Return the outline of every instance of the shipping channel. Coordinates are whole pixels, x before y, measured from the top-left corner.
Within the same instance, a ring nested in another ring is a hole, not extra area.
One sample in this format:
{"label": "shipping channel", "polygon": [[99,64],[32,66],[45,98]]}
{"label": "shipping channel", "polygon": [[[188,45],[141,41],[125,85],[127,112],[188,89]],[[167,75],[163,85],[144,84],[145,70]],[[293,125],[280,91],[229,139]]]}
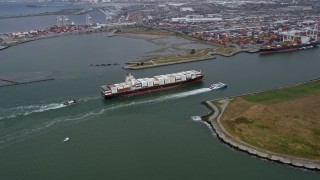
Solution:
{"label": "shipping channel", "polygon": [[[132,39],[125,37],[107,38],[106,33],[94,34],[46,39],[23,44],[4,50],[0,54],[0,75],[8,75],[16,73],[32,73],[37,72],[54,73],[56,79],[52,81],[0,88],[0,174],[2,180],[23,179],[171,179],[315,179],[320,175],[316,172],[304,171],[284,165],[262,160],[234,150],[223,144],[212,133],[208,127],[200,121],[193,121],[190,117],[205,114],[209,111],[200,103],[203,101],[288,85],[320,77],[320,63],[318,59],[320,52],[319,48],[303,51],[265,56],[243,53],[228,58],[219,56],[213,60],[174,65],[136,71],[130,71],[136,78],[140,78],[194,69],[202,71],[205,75],[203,82],[180,88],[139,96],[121,99],[104,100],[100,95],[100,85],[112,82],[122,82],[126,71],[119,66],[94,67],[89,64],[116,63],[123,64],[130,60],[141,57],[145,53],[160,47],[140,39]],[[219,81],[227,83],[229,87],[224,90],[210,91],[206,88]],[[61,102],[69,98],[78,99],[80,103],[69,106],[61,106]],[[67,142],[63,142],[66,136],[71,139]]]}

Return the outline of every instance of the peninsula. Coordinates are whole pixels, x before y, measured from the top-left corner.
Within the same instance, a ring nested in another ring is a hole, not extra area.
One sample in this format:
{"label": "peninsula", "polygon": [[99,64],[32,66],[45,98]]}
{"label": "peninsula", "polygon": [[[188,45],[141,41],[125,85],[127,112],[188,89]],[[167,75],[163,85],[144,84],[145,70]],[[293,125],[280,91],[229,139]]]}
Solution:
{"label": "peninsula", "polygon": [[210,124],[217,133],[220,139],[231,146],[248,153],[259,157],[292,165],[298,167],[303,167],[309,169],[320,170],[320,121],[319,117],[320,105],[320,81],[319,80],[300,85],[293,86],[260,93],[211,101],[207,101],[206,105],[215,112],[203,119]]}

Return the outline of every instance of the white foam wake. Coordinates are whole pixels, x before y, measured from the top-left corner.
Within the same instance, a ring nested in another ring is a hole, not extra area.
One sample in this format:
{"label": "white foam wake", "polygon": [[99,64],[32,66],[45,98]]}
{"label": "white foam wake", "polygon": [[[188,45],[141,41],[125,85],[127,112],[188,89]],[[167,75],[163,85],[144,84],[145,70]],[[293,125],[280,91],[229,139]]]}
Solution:
{"label": "white foam wake", "polygon": [[52,103],[50,104],[40,105],[36,105],[20,106],[12,108],[6,109],[0,109],[1,115],[0,120],[14,118],[20,116],[26,116],[31,114],[34,113],[42,112],[50,110],[57,109],[64,107],[65,107],[65,105],[58,103]]}
{"label": "white foam wake", "polygon": [[191,116],[191,119],[194,121],[201,121],[202,120],[200,116]]}
{"label": "white foam wake", "polygon": [[202,123],[208,127],[212,134],[212,135],[216,136],[217,135],[213,130],[211,126],[206,122],[202,120],[201,116],[191,116],[191,118],[193,121]]}
{"label": "white foam wake", "polygon": [[[210,91],[212,89],[206,88],[199,89],[170,95],[162,96],[154,99],[135,101],[119,103],[118,105],[111,105],[93,110],[89,112],[81,113],[75,116],[63,117],[57,118],[47,122],[25,129],[16,132],[5,136],[0,138],[0,148],[2,148],[25,139],[32,137],[33,135],[43,131],[51,127],[51,128],[57,125],[62,123],[71,122],[75,123],[91,119],[93,117],[104,114],[106,112],[113,110],[130,107],[131,106],[135,106],[143,104],[153,103],[157,103],[165,101],[172,100],[203,93]],[[14,115],[15,117],[19,115],[27,115],[36,112],[41,112],[45,111],[59,108],[64,107],[64,105],[58,104],[51,104],[38,106],[34,105],[30,106],[22,106],[10,109],[7,109],[7,111],[20,110],[24,110],[24,111]],[[92,100],[89,97],[87,100]],[[91,98],[96,99],[96,97]],[[6,111],[5,109],[1,111]]]}
{"label": "white foam wake", "polygon": [[93,100],[101,99],[101,96],[90,96],[92,97],[88,97],[80,98],[79,97],[78,102],[87,102]]}
{"label": "white foam wake", "polygon": [[119,104],[118,106],[114,106],[113,109],[117,109],[122,107],[126,107],[130,106],[143,104],[150,103],[157,103],[165,101],[178,99],[182,98],[199,94],[211,91],[211,89],[209,88],[200,88],[202,89],[198,89],[185,92],[168,95],[162,96],[155,99],[144,100],[140,101],[132,101],[128,103],[124,104]]}

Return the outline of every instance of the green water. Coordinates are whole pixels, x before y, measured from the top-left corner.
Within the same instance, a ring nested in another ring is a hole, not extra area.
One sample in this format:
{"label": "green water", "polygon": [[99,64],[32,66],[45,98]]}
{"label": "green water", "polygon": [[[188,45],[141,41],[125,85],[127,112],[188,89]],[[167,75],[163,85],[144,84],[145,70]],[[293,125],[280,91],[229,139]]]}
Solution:
{"label": "green water", "polygon": [[[122,99],[105,100],[100,97],[99,85],[123,81],[125,72],[120,66],[94,67],[89,64],[114,63],[122,64],[130,60],[140,58],[143,54],[162,47],[141,40],[119,37],[107,38],[105,34],[96,34],[92,35],[74,36],[37,41],[20,45],[0,52],[0,76],[23,73],[45,72],[55,74],[56,80],[47,82],[0,88],[0,180],[30,179],[171,179],[319,179],[319,173],[299,169],[259,159],[232,149],[221,143],[208,127],[201,122],[192,120],[191,116],[205,115],[208,111],[200,102],[206,100],[272,88],[308,80],[320,77],[318,57],[320,53],[318,49],[266,56],[255,54],[242,54],[229,58],[219,57],[213,60],[135,71],[131,71],[137,78],[194,69],[203,71],[205,78],[203,82],[185,87],[151,94]],[[209,91],[205,88],[218,81],[228,83],[228,88],[221,91]],[[65,108],[59,104],[69,98],[79,99],[79,103]],[[71,138],[68,142],[63,142],[65,137]]]}

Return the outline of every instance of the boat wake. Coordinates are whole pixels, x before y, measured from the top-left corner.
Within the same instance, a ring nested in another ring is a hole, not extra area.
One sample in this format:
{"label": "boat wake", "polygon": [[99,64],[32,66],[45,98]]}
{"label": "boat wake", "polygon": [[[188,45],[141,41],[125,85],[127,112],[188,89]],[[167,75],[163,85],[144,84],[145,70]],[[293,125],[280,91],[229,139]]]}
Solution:
{"label": "boat wake", "polygon": [[[59,109],[68,106],[61,103],[52,103],[48,104],[42,104],[26,105],[10,108],[0,108],[0,112],[1,116],[0,115],[0,120],[15,118],[21,116],[27,116],[34,113],[38,113],[51,110]],[[93,97],[89,97],[79,98],[77,102],[79,103],[82,102],[86,102],[94,100],[101,99],[101,96],[91,96]],[[62,99],[66,99],[65,97]]]}
{"label": "boat wake", "polygon": [[199,122],[197,121],[202,121],[201,117],[199,116],[191,116],[191,119],[194,121]]}
{"label": "boat wake", "polygon": [[132,106],[137,106],[143,104],[155,104],[161,102],[172,100],[179,99],[190,96],[192,96],[203,93],[211,91],[211,89],[209,88],[200,88],[202,89],[198,89],[190,91],[179,93],[162,96],[159,97],[154,99],[150,99],[137,101],[133,101],[124,103],[121,103],[112,107],[111,106],[111,110]]}
{"label": "boat wake", "polygon": [[58,103],[53,103],[49,104],[43,105],[38,105],[20,106],[8,109],[0,109],[0,111],[2,115],[0,118],[0,120],[14,118],[20,116],[25,116],[29,115],[33,113],[37,113],[60,108],[65,107],[65,105]]}
{"label": "boat wake", "polygon": [[206,122],[202,120],[201,116],[191,116],[191,119],[196,122],[199,122],[204,124],[208,127],[212,134],[212,135],[216,136],[217,135],[213,130],[211,126]]}
{"label": "boat wake", "polygon": [[92,96],[90,97],[78,98],[78,100],[76,101],[81,102],[86,102],[94,100],[101,99],[101,96]]}
{"label": "boat wake", "polygon": [[[116,105],[113,104],[87,112],[81,113],[73,116],[69,116],[57,118],[31,127],[2,137],[0,137],[0,148],[6,147],[17,142],[30,138],[34,135],[44,131],[49,128],[57,127],[59,124],[66,123],[76,123],[88,120],[96,116],[104,114],[106,112],[111,112],[109,111],[145,104],[152,104],[159,103],[165,101],[173,100],[186,97],[195,95],[211,91],[211,88],[202,88],[195,90],[169,95],[162,96],[154,99],[135,101],[127,102],[123,102]],[[13,118],[18,116],[27,115],[38,112],[42,112],[54,109],[65,107],[65,106],[61,104],[54,103],[52,104],[44,105],[36,106],[38,105],[24,106],[20,106],[15,108],[7,109],[0,109],[1,115],[3,112],[7,113],[11,113],[11,115],[0,117],[0,119]],[[96,97],[85,99],[88,100],[96,99]]]}

